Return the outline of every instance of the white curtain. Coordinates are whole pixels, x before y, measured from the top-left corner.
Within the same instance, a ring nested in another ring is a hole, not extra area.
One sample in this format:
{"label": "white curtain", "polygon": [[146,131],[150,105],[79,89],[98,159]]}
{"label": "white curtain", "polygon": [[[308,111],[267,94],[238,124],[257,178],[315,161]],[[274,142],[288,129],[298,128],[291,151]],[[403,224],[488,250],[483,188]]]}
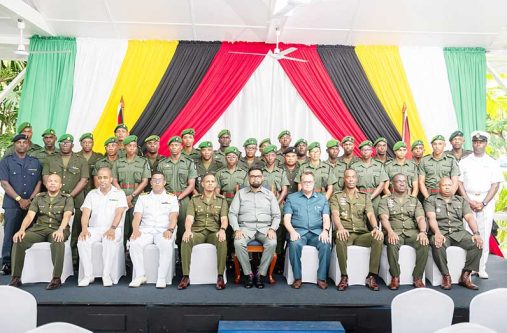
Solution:
{"label": "white curtain", "polygon": [[[433,47],[400,47],[399,49],[402,61],[417,108],[420,119],[426,135],[429,141],[434,135],[442,134],[448,139],[451,133],[458,129],[458,125],[447,76],[447,70],[442,49]],[[448,149],[450,146],[449,141],[447,143]],[[430,152],[428,147],[425,152]]]}
{"label": "white curtain", "polygon": [[300,138],[305,138],[308,142],[317,141],[321,142],[322,159],[326,159],[325,144],[332,136],[323,126],[303,100],[278,62],[270,56],[266,56],[263,61],[226,111],[203,137],[200,141],[211,141],[217,149],[218,143],[217,135],[221,129],[227,128],[231,131],[232,145],[237,147],[243,152],[243,143],[247,138],[254,137],[259,141],[267,137],[271,138],[271,142],[279,146],[277,136],[282,130],[287,129],[291,132],[292,139],[291,146]]}
{"label": "white curtain", "polygon": [[[116,79],[128,46],[128,40],[99,39],[77,38],[77,51],[75,64],[74,87],[72,105],[67,127],[67,133],[73,134],[76,139],[83,133],[93,131],[102,113]],[[102,145],[102,143],[94,143],[97,145]]]}

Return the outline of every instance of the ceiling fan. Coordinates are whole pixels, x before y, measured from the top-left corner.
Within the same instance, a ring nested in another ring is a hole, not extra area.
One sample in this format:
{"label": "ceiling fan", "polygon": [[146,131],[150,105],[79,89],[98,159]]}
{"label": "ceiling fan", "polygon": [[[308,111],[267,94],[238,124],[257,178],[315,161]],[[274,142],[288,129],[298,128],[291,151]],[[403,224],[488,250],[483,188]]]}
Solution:
{"label": "ceiling fan", "polygon": [[43,51],[27,51],[24,43],[23,32],[24,28],[25,30],[25,24],[23,20],[24,19],[19,18],[18,21],[17,26],[20,32],[20,36],[18,45],[16,51],[14,51],[15,54],[21,56],[27,56],[30,54],[47,54],[64,53],[68,53],[72,52],[69,50],[65,50]]}
{"label": "ceiling fan", "polygon": [[280,31],[278,27],[277,27],[275,33],[276,31],[276,45],[274,50],[267,53],[267,54],[261,53],[239,52],[234,51],[230,51],[229,53],[236,54],[245,54],[259,56],[265,56],[268,54],[272,57],[277,60],[281,60],[284,59],[294,61],[303,62],[307,62],[309,61],[303,59],[291,57],[286,56],[298,49],[295,47],[291,47],[281,51],[279,47],[279,41]]}

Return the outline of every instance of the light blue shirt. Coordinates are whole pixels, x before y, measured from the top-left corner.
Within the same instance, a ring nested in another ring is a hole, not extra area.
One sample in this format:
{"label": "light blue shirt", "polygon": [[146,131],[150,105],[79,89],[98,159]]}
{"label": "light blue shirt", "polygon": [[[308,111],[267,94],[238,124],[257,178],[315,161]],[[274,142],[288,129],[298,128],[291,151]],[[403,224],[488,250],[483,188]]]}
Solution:
{"label": "light blue shirt", "polygon": [[328,202],[324,195],[314,192],[309,198],[304,194],[302,190],[291,194],[287,197],[284,208],[284,214],[291,214],[291,223],[295,230],[302,236],[310,232],[318,235],[322,232],[323,222],[323,214],[329,215],[330,211]]}

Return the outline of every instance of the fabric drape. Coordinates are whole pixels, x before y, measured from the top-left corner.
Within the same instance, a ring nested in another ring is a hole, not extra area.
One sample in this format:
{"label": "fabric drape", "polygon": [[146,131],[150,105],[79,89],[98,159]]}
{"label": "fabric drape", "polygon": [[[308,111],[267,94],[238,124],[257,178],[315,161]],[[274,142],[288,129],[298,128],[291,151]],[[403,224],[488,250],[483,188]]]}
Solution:
{"label": "fabric drape", "polygon": [[[366,137],[346,107],[338,93],[321,60],[315,45],[311,46],[301,45],[284,45],[287,47],[294,46],[299,49],[291,54],[291,57],[299,58],[309,60],[305,63],[287,60],[280,60],[279,62],[294,86],[308,106],[323,125],[332,136],[340,140],[347,135],[352,135],[359,143],[367,138]],[[356,144],[356,153],[359,152]]]}
{"label": "fabric drape", "polygon": [[[66,133],[70,133],[77,138],[82,134],[86,132],[92,132],[95,128],[99,119],[101,116],[114,84],[127,49],[128,44],[128,40],[104,39],[78,38],[76,42],[77,44],[77,49],[74,78],[74,87],[71,110],[68,121]],[[101,146],[103,142],[97,142],[95,146]]]}
{"label": "fabric drape", "polygon": [[131,133],[135,134],[139,137],[139,142],[143,142],[145,138],[153,134],[160,135],[167,129],[188,101],[198,86],[208,69],[220,46],[220,42],[200,42],[180,41],[173,58],[150,101],[132,129]]}
{"label": "fabric drape", "polygon": [[112,136],[117,123],[117,116],[118,106],[122,97],[125,104],[123,115],[124,123],[130,128],[133,126],[148,103],[158,85],[174,54],[178,43],[177,41],[142,41],[130,40],[128,44],[128,49],[108,100],[101,116],[94,131],[95,142],[101,143],[96,146],[97,151],[104,151],[103,143],[108,137]]}
{"label": "fabric drape", "polygon": [[271,46],[264,43],[257,43],[235,42],[237,43],[224,42],[221,46],[202,81],[188,102],[169,127],[161,137],[161,143],[159,152],[163,155],[167,155],[169,152],[166,144],[169,138],[175,135],[180,135],[182,130],[189,127],[193,127],[196,130],[195,139],[198,140],[210,129],[215,122],[224,112],[244,86],[263,59],[263,57],[254,55],[230,53],[228,52],[246,52],[266,54]]}
{"label": "fabric drape", "polygon": [[334,46],[318,46],[317,50],[324,65],[330,77],[348,109],[365,135],[372,141],[379,137],[385,137],[388,142],[389,154],[393,156],[392,148],[393,144],[401,139],[401,137],[372,88],[352,46],[332,45]]}
{"label": "fabric drape", "polygon": [[486,116],[486,60],[484,48],[444,48],[444,53],[450,89],[451,90],[454,107],[459,127],[465,133],[465,147],[471,149],[471,142],[470,137],[472,132],[476,130],[485,130]]}
{"label": "fabric drape", "polygon": [[30,39],[30,50],[35,52],[29,54],[26,76],[24,82],[17,122],[19,124],[26,121],[31,122],[34,134],[31,140],[42,145],[41,133],[48,128],[52,128],[59,134],[63,134],[66,128],[72,101],[74,70],[76,51],[76,43],[75,38],[57,37],[43,37],[35,36]]}
{"label": "fabric drape", "polygon": [[424,47],[400,47],[399,51],[410,87],[416,104],[419,116],[427,137],[430,139],[436,135],[440,134],[448,138],[452,132],[458,129],[457,119],[454,110],[444,57],[442,48]]}
{"label": "fabric drape", "polygon": [[411,131],[411,141],[421,139],[428,147],[428,141],[425,133],[419,118],[418,112],[408,83],[397,47],[393,46],[356,46],[355,50],[368,79],[374,90],[399,133],[402,131],[403,117],[402,109],[404,104],[407,106],[408,118]]}

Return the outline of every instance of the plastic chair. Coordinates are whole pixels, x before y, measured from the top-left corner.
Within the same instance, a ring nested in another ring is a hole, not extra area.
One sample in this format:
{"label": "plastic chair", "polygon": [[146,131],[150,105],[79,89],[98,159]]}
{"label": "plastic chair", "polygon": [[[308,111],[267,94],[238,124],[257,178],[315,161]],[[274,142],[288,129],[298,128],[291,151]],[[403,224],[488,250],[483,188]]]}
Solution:
{"label": "plastic chair", "polygon": [[55,322],[53,323],[49,323],[38,327],[27,332],[28,333],[93,333],[92,331],[88,330],[76,325],[64,322]]}
{"label": "plastic chair", "polygon": [[[415,250],[413,247],[406,245],[402,245],[399,252],[400,278],[400,285],[413,285],[413,278],[412,274],[415,266],[416,254]],[[387,286],[390,284],[392,277],[389,271],[389,267],[390,268],[387,256],[387,248],[388,247],[384,246],[382,252],[379,272],[379,276],[383,279]],[[425,276],[423,272],[422,280],[425,281]]]}
{"label": "plastic chair", "polygon": [[[22,283],[50,282],[53,277],[53,264],[51,259],[50,242],[39,242],[41,243],[36,243],[26,251],[25,261],[21,277]],[[70,247],[70,237],[65,243],[65,249],[63,267],[61,282],[64,283],[66,279],[74,274],[73,269],[71,248]]]}
{"label": "plastic chair", "polygon": [[[122,242],[118,242],[116,245],[116,260],[113,265],[110,276],[114,284],[117,284],[122,275],[123,276],[126,275],[124,246]],[[103,273],[103,258],[102,256],[103,246],[102,242],[95,242],[92,246],[92,261],[93,277],[102,277]],[[84,272],[82,262],[80,261],[78,277],[78,281],[84,278]]]}
{"label": "plastic chair", "polygon": [[497,332],[487,327],[477,324],[465,322],[461,323],[455,324],[454,325],[440,329],[434,332],[435,333],[497,333]]}
{"label": "plastic chair", "polygon": [[[264,250],[263,244],[255,239],[250,241],[247,245],[247,253],[258,253],[262,254]],[[276,280],[273,277],[273,273],[276,263],[277,259],[277,255],[275,251],[272,260],[268,270],[268,279],[270,284],[275,284]],[[234,258],[235,276],[235,284],[239,284],[241,277],[241,271],[239,261],[235,253],[233,257]]]}
{"label": "plastic chair", "polygon": [[497,288],[477,295],[471,300],[469,310],[469,318],[470,323],[479,324],[499,332],[505,331],[507,326],[504,320],[503,316],[505,313],[505,304],[507,304],[507,288]]}
{"label": "plastic chair", "polygon": [[[193,246],[192,251],[189,277],[191,284],[215,284],[217,280],[217,252],[216,248],[213,244],[203,243]],[[226,274],[222,271],[225,283],[227,283]]]}
{"label": "plastic chair", "polygon": [[[461,275],[466,259],[466,250],[456,246],[449,246],[446,250],[447,255],[448,267],[451,278],[453,284],[457,284]],[[425,269],[425,273],[426,277],[430,282],[432,286],[437,286],[441,284],[442,280],[442,275],[434,262],[432,254],[432,250],[430,249]]]}
{"label": "plastic chair", "polygon": [[18,288],[7,286],[0,286],[0,299],[2,300],[0,303],[0,313],[1,331],[12,333],[25,332],[36,327],[37,321],[37,303],[35,297],[31,294]]}
{"label": "plastic chair", "polygon": [[[301,259],[301,264],[302,282],[309,283],[317,283],[317,272],[319,265],[318,251],[316,247],[307,245],[304,245],[302,250]],[[291,263],[289,257],[289,248],[287,247],[286,251],[284,269],[284,275],[286,278],[289,285],[294,282],[294,276]]]}
{"label": "plastic chair", "polygon": [[[353,245],[347,247],[347,269],[349,285],[365,285],[365,279],[369,272],[369,261],[371,250],[372,248]],[[341,278],[341,273],[336,252],[336,246],[333,246],[330,263],[329,276],[337,284]]]}

